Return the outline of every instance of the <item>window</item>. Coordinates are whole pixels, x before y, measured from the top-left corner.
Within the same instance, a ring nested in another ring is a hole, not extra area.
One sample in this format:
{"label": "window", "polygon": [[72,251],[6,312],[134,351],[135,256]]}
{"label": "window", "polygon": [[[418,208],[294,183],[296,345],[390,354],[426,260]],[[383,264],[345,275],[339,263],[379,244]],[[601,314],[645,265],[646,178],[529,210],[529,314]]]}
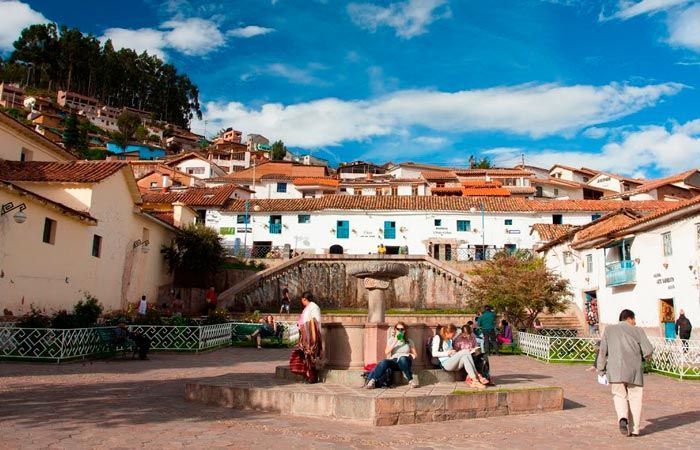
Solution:
{"label": "window", "polygon": [[102,237],[98,235],[94,235],[93,237],[92,250],[92,256],[95,257],[99,258],[101,255],[101,253]]}
{"label": "window", "polygon": [[281,234],[282,226],[282,219],[281,215],[271,215],[269,221],[269,230],[270,234]]}
{"label": "window", "polygon": [[467,232],[471,230],[470,221],[468,220],[457,220],[457,231],[460,232]]}
{"label": "window", "polygon": [[23,148],[22,147],[20,157],[20,161],[24,162],[27,161],[32,161],[33,159],[33,152],[30,150]]}
{"label": "window", "polygon": [[573,263],[573,253],[570,251],[565,251],[563,252],[564,262],[565,264],[569,264]]}
{"label": "window", "polygon": [[45,221],[43,231],[43,242],[50,244],[55,244],[55,238],[56,234],[57,222],[49,218],[45,218]]}
{"label": "window", "polygon": [[543,190],[542,186],[536,186],[535,188],[536,190],[535,197],[543,197]]}
{"label": "window", "polygon": [[354,188],[353,194],[357,196],[362,196],[362,188]]}
{"label": "window", "polygon": [[278,182],[277,185],[276,189],[277,193],[286,193],[287,191],[287,183],[285,182]]}
{"label": "window", "polygon": [[343,187],[342,187],[338,190],[341,192],[347,192],[347,188]]}
{"label": "window", "polygon": [[398,196],[398,186],[392,186],[391,189],[391,195],[394,196]]}
{"label": "window", "polygon": [[513,254],[517,252],[517,244],[505,244],[504,247],[505,251],[509,254]]}
{"label": "window", "polygon": [[591,216],[591,220],[593,221],[597,220],[602,216],[599,214],[594,214]]}
{"label": "window", "polygon": [[554,194],[554,196],[559,196],[559,190],[558,188],[554,188],[553,190]]}
{"label": "window", "polygon": [[412,194],[410,195],[417,196],[418,196],[418,187],[417,185],[413,185],[412,188]]}
{"label": "window", "polygon": [[191,167],[186,169],[187,170],[186,173],[189,174],[198,174],[203,175],[205,172],[205,168],[203,167]]}
{"label": "window", "polygon": [[584,183],[586,183],[591,179],[588,177],[584,177],[582,178]]}
{"label": "window", "polygon": [[350,230],[349,221],[337,221],[336,228],[336,237],[339,239],[345,239],[349,238],[349,234]]}
{"label": "window", "polygon": [[505,219],[505,225],[508,226],[512,226],[513,224],[513,220],[511,219]]}
{"label": "window", "polygon": [[156,182],[151,182],[150,185],[151,188],[156,188],[158,187],[158,183]]}
{"label": "window", "polygon": [[555,224],[562,224],[563,222],[563,216],[560,214],[556,214],[552,215],[552,223]]}
{"label": "window", "polygon": [[377,187],[376,189],[375,187],[375,195],[377,196],[381,196],[383,195],[383,191],[382,188]]}
{"label": "window", "polygon": [[435,227],[439,227],[442,226],[442,219],[434,219],[434,225]]}
{"label": "window", "polygon": [[672,254],[672,247],[671,234],[672,233],[668,232],[662,234],[663,244],[663,252],[664,256],[671,256]]}
{"label": "window", "polygon": [[394,221],[385,221],[384,224],[383,235],[384,233],[384,239],[395,239],[396,235],[396,222]]}
{"label": "window", "polygon": [[439,188],[444,188],[445,186],[445,182],[436,182],[436,187]]}
{"label": "window", "polygon": [[593,256],[592,254],[588,254],[587,256],[586,254],[586,269],[587,273],[592,273],[593,271]]}
{"label": "window", "polygon": [[247,218],[245,214],[241,214],[237,215],[237,224],[245,224],[250,221],[248,220],[250,219],[246,220]]}
{"label": "window", "polygon": [[310,217],[312,217],[308,214],[301,214],[299,215],[298,216],[298,223],[301,224],[306,224],[310,223]]}

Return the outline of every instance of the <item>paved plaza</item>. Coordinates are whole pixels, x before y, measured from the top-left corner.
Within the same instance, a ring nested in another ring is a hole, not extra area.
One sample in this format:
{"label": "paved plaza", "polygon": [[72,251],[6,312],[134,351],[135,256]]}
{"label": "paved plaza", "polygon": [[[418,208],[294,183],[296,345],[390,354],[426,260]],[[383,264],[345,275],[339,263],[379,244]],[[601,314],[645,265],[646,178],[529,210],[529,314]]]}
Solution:
{"label": "paved plaza", "polygon": [[46,364],[0,363],[0,448],[122,448],[292,448],[499,448],[503,449],[606,448],[696,448],[700,418],[700,382],[679,382],[656,374],[646,377],[644,421],[641,438],[625,438],[617,432],[609,389],[598,385],[586,365],[547,365],[522,356],[492,357],[492,366],[498,381],[532,383],[563,387],[566,400],[564,411],[535,415],[523,415],[386,427],[373,427],[338,421],[313,419],[205,406],[185,401],[184,384],[194,380],[216,380],[234,373],[246,378],[261,372],[271,375],[276,366],[285,363],[289,352],[285,349],[252,349],[228,348],[204,354],[153,354],[150,361],[98,361],[58,365]]}

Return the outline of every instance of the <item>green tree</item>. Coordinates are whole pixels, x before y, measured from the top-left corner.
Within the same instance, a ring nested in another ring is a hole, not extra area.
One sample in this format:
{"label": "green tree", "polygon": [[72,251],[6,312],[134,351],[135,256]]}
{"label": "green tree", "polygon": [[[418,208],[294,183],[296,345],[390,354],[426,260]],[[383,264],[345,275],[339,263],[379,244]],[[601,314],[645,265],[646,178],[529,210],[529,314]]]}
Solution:
{"label": "green tree", "polygon": [[282,140],[278,140],[272,144],[271,149],[271,156],[272,160],[283,160],[287,152],[287,149]]}
{"label": "green tree", "polygon": [[135,134],[139,126],[141,126],[141,117],[137,114],[131,111],[125,110],[127,111],[122,112],[117,119],[117,126],[119,130],[119,135],[114,137],[120,147],[125,148],[129,142],[133,140]]}
{"label": "green tree", "polygon": [[141,124],[139,124],[134,133],[134,137],[137,141],[142,142],[149,140],[149,134],[150,134],[146,127]]}
{"label": "green tree", "polygon": [[80,142],[80,138],[79,121],[76,113],[72,112],[68,117],[65,122],[65,127],[62,135],[62,139],[65,146],[69,149],[75,149],[79,146]]}
{"label": "green tree", "polygon": [[503,314],[514,327],[530,329],[538,315],[544,312],[557,313],[566,310],[571,293],[568,281],[546,267],[543,259],[534,256],[527,252],[517,252],[513,255],[502,251],[492,259],[479,265],[470,273],[472,277],[471,283],[467,286],[468,306],[480,310],[487,305],[493,306],[497,312]]}
{"label": "green tree", "polygon": [[475,169],[488,169],[493,167],[491,160],[487,157],[483,157],[480,159],[476,159],[472,154],[469,159],[469,162],[470,168]]}
{"label": "green tree", "polygon": [[202,225],[192,224],[177,231],[174,241],[170,246],[163,246],[162,251],[167,262],[171,273],[180,270],[195,273],[208,273],[217,271],[223,263],[225,258],[225,251],[217,231]]}

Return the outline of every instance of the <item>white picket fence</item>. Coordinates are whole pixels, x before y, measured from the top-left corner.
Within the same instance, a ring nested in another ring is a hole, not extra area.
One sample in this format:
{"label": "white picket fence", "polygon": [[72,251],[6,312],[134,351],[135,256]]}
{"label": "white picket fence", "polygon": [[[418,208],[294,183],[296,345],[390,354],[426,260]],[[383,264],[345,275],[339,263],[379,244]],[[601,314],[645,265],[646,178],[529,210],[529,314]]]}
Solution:
{"label": "white picket fence", "polygon": [[[4,325],[0,330],[0,359],[43,361],[59,362],[76,359],[95,357],[109,353],[109,345],[101,339],[97,328],[61,329],[35,328],[22,328]],[[201,351],[231,345],[242,331],[253,332],[257,324],[230,322],[222,324],[186,326],[144,325],[129,325],[131,331],[140,333],[151,340],[151,349],[157,351]],[[295,324],[282,322],[283,330],[282,338],[293,341],[294,337]],[[112,331],[115,327],[101,327]]]}
{"label": "white picket fence", "polygon": [[[594,362],[597,353],[599,337],[570,337],[548,336],[523,332],[517,332],[518,347],[523,354],[548,362]],[[654,347],[654,351],[648,366],[651,370],[685,379],[692,378],[700,378],[700,341],[695,340],[683,342],[679,339],[670,340],[658,337],[648,337]]]}

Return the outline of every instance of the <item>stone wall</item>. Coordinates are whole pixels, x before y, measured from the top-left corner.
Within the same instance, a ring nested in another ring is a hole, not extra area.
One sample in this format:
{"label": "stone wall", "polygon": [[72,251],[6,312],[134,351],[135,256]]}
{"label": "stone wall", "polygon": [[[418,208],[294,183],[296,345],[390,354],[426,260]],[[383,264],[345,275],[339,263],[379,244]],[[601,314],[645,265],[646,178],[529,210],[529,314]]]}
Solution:
{"label": "stone wall", "polygon": [[[276,268],[267,270],[257,275],[242,287],[235,287],[229,292],[223,293],[220,298],[221,305],[225,307],[231,306],[235,311],[263,309],[267,310],[278,308],[282,290],[287,286],[294,301],[298,301],[303,292],[307,290],[313,293],[317,303],[323,308],[366,308],[368,293],[361,280],[349,274],[358,266],[364,264],[371,259],[383,258],[377,256],[333,258],[327,255],[319,255],[314,257],[301,257],[297,261],[293,260]],[[382,257],[408,266],[408,275],[393,280],[385,293],[386,308],[456,308],[465,306],[467,277],[452,268],[426,256],[404,257]]]}

